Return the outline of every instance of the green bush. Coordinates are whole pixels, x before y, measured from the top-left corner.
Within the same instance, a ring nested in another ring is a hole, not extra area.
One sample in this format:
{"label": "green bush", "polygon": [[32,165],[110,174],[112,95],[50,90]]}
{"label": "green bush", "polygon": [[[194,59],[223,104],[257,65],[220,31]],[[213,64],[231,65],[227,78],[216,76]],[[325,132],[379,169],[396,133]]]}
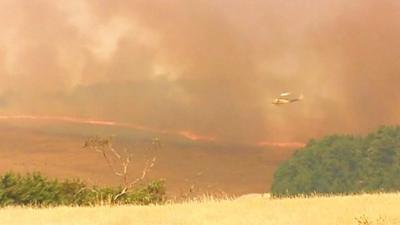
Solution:
{"label": "green bush", "polygon": [[164,181],[160,180],[156,180],[158,181],[153,181],[146,185],[147,186],[140,187],[133,192],[123,197],[121,201],[125,203],[131,203],[143,205],[146,205],[154,203],[164,203],[166,199],[165,198],[165,188]]}
{"label": "green bush", "polygon": [[308,195],[316,193],[333,194],[346,194],[366,192],[400,191],[400,127],[382,127],[376,131],[364,137],[359,137],[344,135],[337,135],[329,136],[317,141],[312,139],[303,149],[299,149],[291,159],[281,164],[275,173],[272,185],[271,190],[273,196],[283,196]]}
{"label": "green bush", "polygon": [[66,180],[61,182],[55,179],[51,180],[38,173],[34,173],[22,175],[9,172],[0,177],[0,206],[19,205],[48,206],[68,205],[73,206],[82,206],[104,204],[160,204],[164,202],[165,198],[165,188],[163,180],[153,181],[146,185],[137,188],[123,195],[116,199],[115,197],[121,192],[122,188],[118,187],[117,188],[89,186],[79,180]]}

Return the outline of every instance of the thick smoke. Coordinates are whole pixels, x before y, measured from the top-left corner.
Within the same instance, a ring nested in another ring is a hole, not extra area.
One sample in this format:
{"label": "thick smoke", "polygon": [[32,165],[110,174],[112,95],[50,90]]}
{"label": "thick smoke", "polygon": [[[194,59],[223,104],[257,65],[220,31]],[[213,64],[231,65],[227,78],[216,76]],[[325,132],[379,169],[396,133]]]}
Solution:
{"label": "thick smoke", "polygon": [[[186,131],[214,137],[218,140],[245,143],[292,141],[301,141],[335,132],[362,133],[382,124],[398,123],[400,96],[398,91],[400,64],[400,5],[396,0],[312,1],[246,1],[142,0],[130,1],[126,0],[102,1],[0,0],[0,25],[0,109],[7,114],[25,114],[86,117],[138,124],[156,129]],[[271,100],[283,90],[306,95],[303,102],[281,107],[271,105]]]}

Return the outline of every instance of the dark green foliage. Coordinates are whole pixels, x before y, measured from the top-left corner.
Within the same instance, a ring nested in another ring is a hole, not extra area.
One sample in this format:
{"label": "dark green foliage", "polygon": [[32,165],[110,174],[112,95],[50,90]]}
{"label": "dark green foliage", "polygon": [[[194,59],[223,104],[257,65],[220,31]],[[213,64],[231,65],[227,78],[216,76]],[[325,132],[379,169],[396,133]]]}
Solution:
{"label": "dark green foliage", "polygon": [[325,137],[318,141],[312,140],[302,149],[298,150],[291,159],[283,163],[274,174],[274,178],[271,190],[273,196],[283,196],[308,195],[316,193],[343,194],[366,192],[389,191],[400,191],[400,127],[391,127],[383,127],[365,137],[358,137],[343,135],[336,135]]}
{"label": "dark green foliage", "polygon": [[22,175],[16,174],[9,172],[0,177],[0,206],[17,205],[51,206],[66,205],[79,206],[105,204],[159,204],[164,202],[165,190],[164,181],[153,181],[146,185],[138,188],[115,199],[116,196],[121,192],[122,188],[106,188],[93,186],[89,186],[78,180],[67,181],[50,180],[38,173]]}
{"label": "dark green foliage", "polygon": [[125,203],[131,203],[143,205],[146,205],[154,203],[163,203],[165,200],[165,188],[164,181],[160,180],[157,181],[153,181],[146,185],[137,189],[132,193],[123,197],[122,201]]}

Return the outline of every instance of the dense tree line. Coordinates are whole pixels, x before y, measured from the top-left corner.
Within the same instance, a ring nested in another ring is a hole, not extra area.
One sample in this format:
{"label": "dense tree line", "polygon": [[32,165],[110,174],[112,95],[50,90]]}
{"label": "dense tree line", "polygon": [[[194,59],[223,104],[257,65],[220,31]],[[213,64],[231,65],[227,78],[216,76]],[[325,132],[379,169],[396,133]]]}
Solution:
{"label": "dense tree line", "polygon": [[22,175],[10,172],[0,176],[0,206],[18,205],[41,206],[56,206],[60,205],[79,206],[84,206],[104,204],[140,204],[142,205],[163,203],[165,199],[165,191],[164,182],[160,180],[154,181],[142,186],[138,187],[133,191],[120,196],[122,187],[110,188],[112,187],[104,187],[90,186],[79,180],[69,180],[59,181],[55,179],[49,179],[38,173],[33,173]]}
{"label": "dense tree line", "polygon": [[316,193],[343,194],[347,194],[365,192],[381,192],[400,191],[400,126],[386,126],[380,128],[376,131],[365,136],[334,135],[323,138],[320,140],[311,140],[304,148],[297,150],[292,158],[281,164],[275,173],[271,190],[273,196],[279,196],[308,195]]}

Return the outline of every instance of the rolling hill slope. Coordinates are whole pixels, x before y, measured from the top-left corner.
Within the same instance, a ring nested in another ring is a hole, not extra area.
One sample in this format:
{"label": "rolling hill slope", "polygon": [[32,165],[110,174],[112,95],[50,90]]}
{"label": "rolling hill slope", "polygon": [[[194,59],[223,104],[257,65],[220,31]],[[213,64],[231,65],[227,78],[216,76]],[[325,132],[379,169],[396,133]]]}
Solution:
{"label": "rolling hill slope", "polygon": [[270,149],[241,146],[219,145],[215,143],[198,143],[171,136],[161,136],[162,147],[148,150],[153,134],[106,127],[95,127],[87,125],[28,122],[21,124],[1,122],[0,127],[0,172],[11,170],[20,172],[39,171],[48,176],[62,178],[79,178],[93,184],[108,185],[119,185],[119,179],[113,175],[102,158],[98,153],[83,149],[82,146],[87,137],[94,135],[116,135],[115,145],[117,149],[126,148],[134,154],[134,160],[130,172],[133,177],[138,176],[146,160],[153,156],[157,156],[157,162],[147,179],[166,179],[167,191],[169,195],[175,196],[187,192],[191,186],[196,193],[226,193],[230,195],[237,195],[254,192],[264,192],[269,190],[273,173],[279,163],[290,157],[293,152],[293,149]]}

